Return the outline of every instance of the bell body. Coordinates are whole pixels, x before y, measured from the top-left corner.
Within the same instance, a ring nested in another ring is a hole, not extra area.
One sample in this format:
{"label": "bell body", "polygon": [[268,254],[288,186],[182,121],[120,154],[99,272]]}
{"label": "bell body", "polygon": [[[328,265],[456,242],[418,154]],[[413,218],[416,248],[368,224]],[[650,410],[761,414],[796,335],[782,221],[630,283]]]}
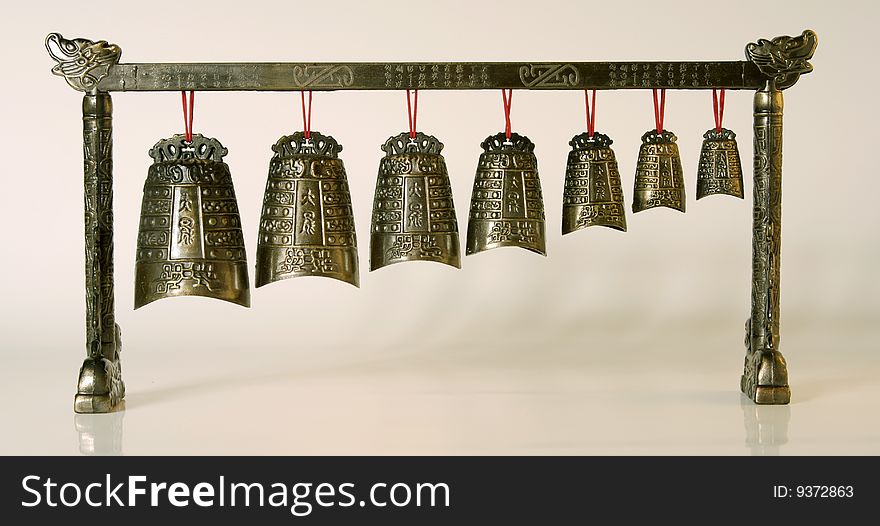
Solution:
{"label": "bell body", "polygon": [[634,213],[657,207],[666,207],[685,212],[686,200],[682,166],[676,136],[671,132],[664,130],[660,133],[653,129],[643,134],[636,170],[632,208]]}
{"label": "bell body", "polygon": [[488,137],[481,145],[484,151],[480,156],[473,188],[468,228],[466,254],[473,254],[494,248],[506,246],[520,247],[546,256],[544,206],[533,143],[528,138],[515,133],[507,140],[504,132]]}
{"label": "bell body", "polygon": [[303,276],[322,276],[336,279],[358,286],[359,282],[356,236],[349,189],[343,162],[337,155],[343,148],[331,137],[312,131],[308,140],[301,131],[280,138],[272,148],[274,154],[270,162],[268,179],[264,196],[258,241],[255,282],[257,287],[279,280]]}
{"label": "bell body", "polygon": [[596,133],[591,137],[586,132],[572,138],[570,142],[572,149],[568,156],[563,197],[562,233],[566,234],[591,226],[605,226],[626,232],[626,221],[623,194],[617,162],[613,151],[610,147],[612,141],[607,135]]}
{"label": "bell body", "polygon": [[723,128],[719,131],[713,128],[707,131],[704,135],[701,151],[697,179],[697,199],[714,194],[723,194],[744,198],[742,168],[734,131]]}
{"label": "bell body", "polygon": [[412,140],[406,132],[388,139],[382,147],[385,154],[380,163],[373,208],[370,247],[370,262],[372,271],[391,264],[407,261],[433,261],[460,268],[460,243],[451,187],[444,158],[440,153],[444,145],[434,137],[420,133]]}
{"label": "bell body", "polygon": [[222,160],[227,151],[217,140],[196,134],[189,145],[182,134],[160,141],[149,152],[154,161],[150,167],[145,185],[137,244],[135,309],[159,299],[177,296],[202,296],[229,301],[246,307],[251,304],[245,250],[236,198],[229,168]]}

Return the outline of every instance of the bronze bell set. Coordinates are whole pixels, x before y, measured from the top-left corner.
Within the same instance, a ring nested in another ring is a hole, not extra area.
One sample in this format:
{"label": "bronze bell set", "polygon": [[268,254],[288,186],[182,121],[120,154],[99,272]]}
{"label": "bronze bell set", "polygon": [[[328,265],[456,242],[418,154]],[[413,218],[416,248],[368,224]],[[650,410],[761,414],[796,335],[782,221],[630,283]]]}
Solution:
{"label": "bronze bell set", "polygon": [[[240,218],[229,167],[222,160],[227,151],[217,140],[192,133],[193,93],[182,95],[186,133],[159,141],[149,152],[153,160],[145,184],[137,243],[135,309],[167,296],[202,296],[229,301],[246,307],[250,305],[249,280]],[[357,243],[351,199],[344,165],[339,155],[343,148],[333,137],[310,130],[311,92],[308,112],[302,93],[304,131],[280,137],[273,146],[259,227],[255,280],[257,287],[288,278],[304,276],[326,276],[359,286]],[[407,89],[410,130],[391,137],[383,144],[374,198],[370,242],[370,271],[403,261],[433,261],[461,268],[459,231],[442,142],[415,129],[418,91],[412,100]],[[544,205],[533,142],[510,130],[511,90],[502,90],[507,129],[483,140],[471,198],[466,244],[467,255],[509,245],[546,255]],[[595,131],[595,93],[586,92],[587,131],[571,138],[563,194],[562,235],[591,226],[604,226],[626,232],[624,197],[616,158],[608,136]],[[684,212],[686,201],[681,161],[675,135],[663,128],[665,91],[654,90],[655,128],[643,134],[635,174],[632,209],[634,213],[656,207],[666,207]],[[715,194],[725,194],[743,198],[742,170],[734,133],[721,127],[724,101],[723,89],[720,98],[712,91],[716,126],[705,133],[699,160],[696,199]]]}

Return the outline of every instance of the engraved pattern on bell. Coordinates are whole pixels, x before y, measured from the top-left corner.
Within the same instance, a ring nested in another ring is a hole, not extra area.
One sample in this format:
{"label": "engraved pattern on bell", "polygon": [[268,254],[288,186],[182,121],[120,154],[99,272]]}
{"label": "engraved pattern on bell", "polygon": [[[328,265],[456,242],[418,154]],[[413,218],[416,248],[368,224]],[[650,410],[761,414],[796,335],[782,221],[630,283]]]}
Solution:
{"label": "engraved pattern on bell", "polygon": [[460,268],[460,243],[451,187],[444,158],[441,154],[443,144],[433,136],[418,133],[411,140],[407,131],[387,140],[381,148],[386,154],[380,162],[374,201],[371,229],[370,252],[371,271],[388,265],[405,261],[434,261]]}
{"label": "engraved pattern on bell", "polygon": [[613,141],[606,135],[596,132],[591,138],[587,132],[574,136],[569,144],[573,147],[568,156],[563,197],[562,235],[591,226],[605,226],[626,232],[626,223],[623,193],[616,158],[610,146]]}
{"label": "engraved pattern on bell", "polygon": [[744,198],[742,167],[734,132],[724,128],[719,131],[713,128],[705,132],[701,150],[697,178],[697,200],[712,194],[724,194]]}
{"label": "engraved pattern on bell", "polygon": [[473,188],[467,236],[466,255],[474,254],[482,251],[504,246],[520,247],[546,256],[544,209],[541,189],[533,143],[527,137],[512,133],[509,141],[502,132],[486,138],[481,145],[484,151],[480,156]]}
{"label": "engraved pattern on bell", "polygon": [[632,208],[634,213],[657,207],[666,207],[685,212],[686,200],[682,166],[676,136],[671,132],[664,130],[660,133],[653,129],[643,134],[636,170]]}
{"label": "engraved pattern on bell", "polygon": [[158,142],[149,152],[154,161],[150,167],[145,184],[137,246],[136,268],[135,309],[159,299],[177,296],[203,296],[232,302],[246,307],[251,306],[245,249],[238,208],[229,167],[222,160],[227,151],[217,140],[196,133],[189,145],[182,134]]}
{"label": "engraved pattern on bell", "polygon": [[272,147],[274,154],[270,162],[268,179],[265,191],[258,239],[255,282],[257,287],[283,279],[305,276],[321,276],[337,279],[359,287],[358,255],[353,213],[348,183],[343,163],[338,154],[343,148],[332,137],[312,131],[308,140],[301,131],[281,138]]}

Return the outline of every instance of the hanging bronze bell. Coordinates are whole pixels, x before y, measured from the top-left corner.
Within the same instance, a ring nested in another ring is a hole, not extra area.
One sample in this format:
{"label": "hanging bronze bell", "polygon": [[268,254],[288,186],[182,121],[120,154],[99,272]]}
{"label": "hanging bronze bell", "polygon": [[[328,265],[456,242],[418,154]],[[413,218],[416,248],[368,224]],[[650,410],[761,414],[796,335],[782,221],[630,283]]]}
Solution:
{"label": "hanging bronze bell", "polygon": [[566,170],[563,203],[562,234],[567,234],[591,226],[605,226],[626,232],[626,221],[623,194],[617,162],[613,151],[610,146],[613,141],[606,135],[597,132],[591,136],[585,132],[572,138],[570,142],[572,149],[569,153]]}
{"label": "hanging bronze bell", "polygon": [[373,208],[370,247],[370,262],[372,270],[403,261],[434,261],[460,268],[460,243],[451,187],[444,158],[441,154],[443,144],[434,137],[418,132],[413,138],[407,131],[387,140],[381,148],[386,153],[380,163]]}
{"label": "hanging bronze bell", "polygon": [[656,207],[666,207],[685,212],[686,200],[682,166],[676,136],[671,132],[664,130],[658,133],[655,128],[643,134],[636,170],[632,208],[634,213]]}
{"label": "hanging bronze bell", "polygon": [[159,299],[178,296],[202,296],[229,301],[246,307],[250,305],[249,281],[240,218],[229,167],[222,161],[227,150],[215,139],[196,134],[187,143],[185,135],[177,135],[158,142],[150,151],[153,162],[149,169],[145,185],[137,244],[135,309]]}
{"label": "hanging bronze bell", "polygon": [[543,200],[533,143],[526,137],[512,132],[509,139],[502,132],[487,138],[481,144],[484,151],[480,156],[473,188],[467,236],[466,254],[474,254],[482,251],[504,246],[520,247],[546,256],[544,211]]}
{"label": "hanging bronze bell", "polygon": [[707,131],[704,135],[700,156],[697,179],[697,200],[712,194],[724,194],[744,198],[742,167],[734,132],[723,127],[719,131],[714,128]]}
{"label": "hanging bronze bell", "polygon": [[336,279],[358,286],[359,280],[356,236],[349,189],[343,162],[337,157],[342,148],[332,137],[312,131],[307,139],[302,131],[281,137],[272,148],[274,154],[270,162],[268,179],[264,196],[258,241],[255,282],[257,287],[279,280],[303,276],[322,276]]}

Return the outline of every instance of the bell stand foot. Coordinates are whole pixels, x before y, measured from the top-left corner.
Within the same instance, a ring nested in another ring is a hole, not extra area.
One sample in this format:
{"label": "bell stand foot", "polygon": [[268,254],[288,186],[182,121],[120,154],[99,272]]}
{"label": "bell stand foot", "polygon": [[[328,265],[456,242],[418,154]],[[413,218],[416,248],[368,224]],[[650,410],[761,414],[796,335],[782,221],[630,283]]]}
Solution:
{"label": "bell stand foot", "polygon": [[86,358],[80,370],[77,392],[74,399],[74,412],[79,413],[106,413],[124,409],[124,403],[125,387],[122,379],[121,364],[118,358],[112,361],[104,358]]}
{"label": "bell stand foot", "polygon": [[758,386],[755,393],[753,400],[756,404],[769,405],[786,405],[790,403],[791,392],[789,386]]}
{"label": "bell stand foot", "polygon": [[121,333],[117,324],[115,332],[116,341],[103,344],[110,347],[113,351],[108,353],[113,359],[104,358],[100,353],[91,353],[91,357],[85,359],[80,370],[76,394],[74,400],[74,412],[79,413],[106,413],[124,410],[125,387],[122,377],[122,371],[120,354],[121,348]]}
{"label": "bell stand foot", "polygon": [[109,395],[92,395],[76,394],[74,402],[74,411],[78,414],[98,414],[119,412],[124,411],[125,407],[124,400],[113,401]]}
{"label": "bell stand foot", "polygon": [[789,387],[786,361],[779,351],[764,351],[746,354],[744,372],[741,378],[741,389],[755,404],[777,405],[790,404],[791,392]]}

